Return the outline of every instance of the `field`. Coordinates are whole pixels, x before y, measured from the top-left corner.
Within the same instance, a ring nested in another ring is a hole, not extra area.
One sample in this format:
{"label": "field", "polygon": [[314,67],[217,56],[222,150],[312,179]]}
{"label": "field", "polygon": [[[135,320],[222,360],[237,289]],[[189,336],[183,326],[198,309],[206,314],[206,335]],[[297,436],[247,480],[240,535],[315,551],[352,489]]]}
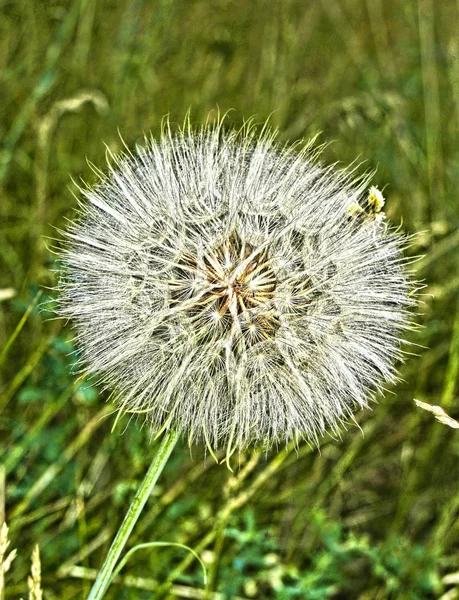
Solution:
{"label": "field", "polygon": [[[201,565],[189,552],[175,545],[140,549],[128,561],[106,595],[107,599],[190,598],[209,600],[242,599],[459,600],[459,431],[436,421],[433,415],[415,406],[414,399],[443,407],[452,418],[459,419],[459,193],[459,4],[451,0],[255,0],[240,2],[233,0],[0,0],[0,521],[9,524],[9,550],[16,549],[0,599],[41,598],[27,589],[33,548],[39,544],[44,600],[85,599],[116,531],[154,455],[157,443],[140,423],[125,416],[114,431],[108,393],[77,378],[71,369],[74,346],[71,327],[40,308],[55,297],[56,260],[51,247],[77,206],[78,191],[72,180],[96,181],[92,167],[105,171],[107,147],[114,153],[142,142],[144,134],[158,135],[164,115],[177,124],[188,114],[196,126],[228,110],[227,123],[238,126],[251,116],[259,124],[269,118],[282,143],[319,135],[325,163],[356,164],[359,173],[376,169],[372,182],[385,192],[387,217],[415,236],[407,255],[418,258],[411,267],[422,288],[406,361],[400,367],[400,381],[366,411],[360,411],[338,439],[325,435],[318,450],[302,443],[297,451],[245,452],[233,472],[180,441],[130,538],[129,547],[142,542],[173,542],[194,548],[206,566],[209,583],[205,590]],[[3,569],[0,539],[0,583]]]}

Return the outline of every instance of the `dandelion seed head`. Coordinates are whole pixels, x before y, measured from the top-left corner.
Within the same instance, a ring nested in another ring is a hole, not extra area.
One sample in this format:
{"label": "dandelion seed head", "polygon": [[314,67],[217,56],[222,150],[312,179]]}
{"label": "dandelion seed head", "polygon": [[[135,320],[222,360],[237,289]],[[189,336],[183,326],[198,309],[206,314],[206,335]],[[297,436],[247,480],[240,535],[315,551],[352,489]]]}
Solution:
{"label": "dandelion seed head", "polygon": [[79,214],[65,233],[58,313],[73,320],[80,354],[77,365],[87,373],[97,375],[116,395],[121,412],[143,413],[153,432],[178,427],[192,442],[205,441],[214,448],[224,445],[241,449],[250,444],[273,445],[302,437],[316,443],[327,428],[333,431],[396,377],[395,363],[402,358],[401,337],[409,322],[410,282],[401,252],[406,241],[381,218],[372,218],[383,206],[382,194],[373,186],[368,193],[368,177],[321,165],[311,146],[277,146],[275,135],[265,127],[261,133],[249,124],[238,131],[225,131],[222,122],[194,131],[188,126],[173,135],[167,125],[159,139],[151,139],[133,153],[117,156],[96,186],[83,188]]}

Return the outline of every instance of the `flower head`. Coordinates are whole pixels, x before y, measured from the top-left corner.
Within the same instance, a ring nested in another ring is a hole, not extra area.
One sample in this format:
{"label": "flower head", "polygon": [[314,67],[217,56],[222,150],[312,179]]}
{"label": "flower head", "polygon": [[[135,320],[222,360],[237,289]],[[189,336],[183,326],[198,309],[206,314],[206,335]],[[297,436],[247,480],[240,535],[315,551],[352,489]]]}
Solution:
{"label": "flower head", "polygon": [[350,173],[319,165],[311,147],[279,146],[266,127],[260,134],[248,124],[239,131],[225,132],[221,123],[195,131],[187,127],[172,136],[167,125],[159,140],[151,140],[133,154],[120,155],[94,188],[85,188],[79,216],[66,232],[59,313],[73,320],[84,370],[97,376],[116,393],[121,412],[143,413],[154,432],[177,427],[193,441],[204,440],[212,447],[244,448],[249,442],[269,445],[302,437],[316,442],[327,427],[334,431],[388,381],[395,380],[394,362],[401,358],[400,335],[406,325],[411,285],[402,258],[403,237],[390,230],[383,219],[381,193],[373,187],[368,195],[368,177],[353,179]]}

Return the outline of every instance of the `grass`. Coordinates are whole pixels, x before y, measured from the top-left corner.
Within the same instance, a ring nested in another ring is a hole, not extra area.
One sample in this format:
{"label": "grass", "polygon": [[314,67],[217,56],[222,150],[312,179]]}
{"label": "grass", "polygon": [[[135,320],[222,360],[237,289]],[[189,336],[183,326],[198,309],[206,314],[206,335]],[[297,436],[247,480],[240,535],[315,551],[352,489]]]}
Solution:
{"label": "grass", "polygon": [[269,116],[285,141],[321,133],[327,162],[364,160],[361,169],[378,167],[374,182],[385,193],[389,217],[417,236],[411,254],[424,256],[414,267],[426,286],[417,322],[424,326],[412,334],[413,354],[401,368],[402,382],[369,411],[356,415],[363,434],[351,425],[340,440],[324,439],[320,453],[302,445],[298,453],[246,454],[234,474],[202,460],[203,450],[178,446],[128,545],[151,541],[172,542],[194,548],[207,565],[211,591],[203,591],[201,565],[190,555],[168,546],[143,550],[128,562],[106,596],[113,599],[182,598],[277,598],[373,600],[459,598],[459,436],[414,405],[413,398],[443,407],[452,418],[458,419],[459,321],[458,303],[459,51],[456,30],[459,7],[453,0],[386,0],[295,0],[236,2],[229,0],[70,0],[65,3],[0,0],[0,220],[0,475],[0,523],[4,511],[16,557],[5,574],[7,599],[27,598],[31,555],[39,543],[42,585],[45,600],[84,598],[128,506],[156,451],[147,432],[131,421],[111,434],[112,418],[105,393],[89,387],[70,374],[72,335],[63,323],[47,320],[36,306],[49,298],[47,288],[55,283],[52,254],[47,250],[44,236],[54,236],[76,205],[70,177],[94,181],[90,163],[104,169],[105,143],[113,152],[122,149],[118,129],[130,147],[147,132],[157,133],[164,114],[180,122],[190,107],[192,122],[201,123],[211,111],[232,109],[229,119],[236,124],[253,114],[260,122]]}

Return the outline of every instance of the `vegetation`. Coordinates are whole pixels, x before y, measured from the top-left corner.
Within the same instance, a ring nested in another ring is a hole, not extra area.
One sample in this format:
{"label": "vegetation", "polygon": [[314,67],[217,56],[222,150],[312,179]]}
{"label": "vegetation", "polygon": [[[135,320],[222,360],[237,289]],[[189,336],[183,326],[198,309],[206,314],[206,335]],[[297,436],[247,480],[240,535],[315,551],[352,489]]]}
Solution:
{"label": "vegetation", "polygon": [[116,153],[125,142],[132,147],[147,132],[158,133],[164,114],[181,123],[188,108],[194,123],[203,123],[211,111],[233,109],[228,119],[237,125],[253,114],[260,123],[270,116],[284,141],[321,134],[326,162],[362,160],[359,170],[378,168],[373,183],[385,191],[387,215],[416,236],[411,252],[422,257],[412,266],[425,285],[409,356],[401,369],[402,382],[369,410],[355,415],[361,431],[351,423],[340,439],[323,438],[320,452],[303,444],[297,452],[246,453],[233,474],[204,455],[204,449],[178,445],[130,540],[129,548],[140,542],[172,542],[192,547],[206,564],[209,583],[205,592],[201,565],[191,553],[174,545],[139,549],[130,557],[105,597],[114,599],[183,598],[418,600],[459,598],[459,433],[416,406],[413,399],[443,407],[453,419],[458,419],[459,323],[458,273],[459,83],[458,4],[450,0],[315,0],[254,0],[248,3],[231,0],[68,0],[0,1],[0,218],[0,524],[6,519],[0,544],[0,582],[5,579],[5,599],[40,598],[64,600],[86,597],[110,542],[156,451],[149,432],[125,417],[114,432],[108,394],[71,375],[72,333],[65,323],[50,319],[39,307],[53,298],[54,258],[43,236],[55,237],[76,204],[71,178],[95,181],[90,162],[103,171],[105,146]]}

